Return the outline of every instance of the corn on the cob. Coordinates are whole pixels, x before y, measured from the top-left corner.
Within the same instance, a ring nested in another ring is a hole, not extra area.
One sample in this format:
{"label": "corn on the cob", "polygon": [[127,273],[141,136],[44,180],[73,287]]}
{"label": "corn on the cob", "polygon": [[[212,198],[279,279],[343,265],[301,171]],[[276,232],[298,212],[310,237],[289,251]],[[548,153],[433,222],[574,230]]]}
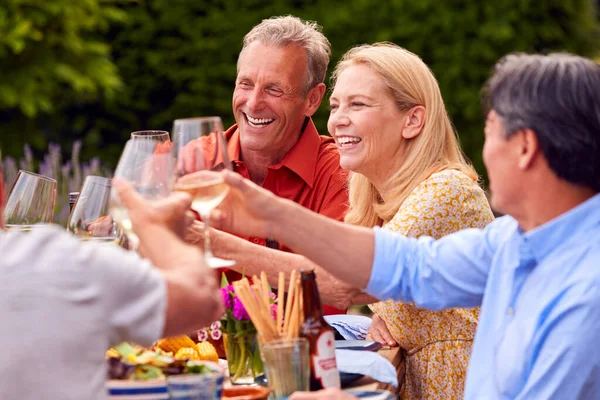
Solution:
{"label": "corn on the cob", "polygon": [[218,362],[218,356],[217,352],[215,348],[211,343],[207,342],[201,342],[196,345],[196,347],[200,360],[204,360]]}
{"label": "corn on the cob", "polygon": [[200,357],[196,349],[192,347],[187,347],[185,348],[180,348],[177,352],[175,356],[176,359],[200,360]]}
{"label": "corn on the cob", "polygon": [[115,357],[120,358],[120,354],[118,353],[116,349],[112,348],[110,348],[106,353],[106,358],[110,358]]}
{"label": "corn on the cob", "polygon": [[160,339],[155,346],[167,352],[171,352],[175,355],[179,349],[184,348],[188,348],[190,347],[195,348],[195,343],[186,335],[181,335],[175,337]]}

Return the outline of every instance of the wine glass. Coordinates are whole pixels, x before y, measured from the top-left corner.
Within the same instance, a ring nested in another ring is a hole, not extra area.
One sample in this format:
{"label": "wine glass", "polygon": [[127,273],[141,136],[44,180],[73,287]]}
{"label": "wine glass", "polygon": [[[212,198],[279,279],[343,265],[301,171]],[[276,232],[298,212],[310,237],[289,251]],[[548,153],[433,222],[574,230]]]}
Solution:
{"label": "wine glass", "polygon": [[122,244],[123,239],[123,235],[118,225],[114,221],[109,211],[109,204],[111,185],[111,180],[107,178],[98,176],[87,176],[84,181],[82,188],[68,220],[67,225],[67,230],[72,233],[81,240],[101,243]]}
{"label": "wine glass", "polygon": [[163,143],[166,142],[170,142],[170,137],[168,131],[156,130],[143,130],[141,131],[136,131],[131,133],[131,139],[138,140],[150,140],[159,142]]}
{"label": "wine glass", "polygon": [[[126,144],[117,166],[114,176],[129,182],[142,197],[151,202],[167,197],[172,189],[174,177],[174,158],[172,146],[164,147],[159,142],[143,140],[129,140]],[[133,248],[137,247],[139,240],[133,231],[133,227],[126,208],[122,204],[116,191],[111,190],[109,205],[109,212],[125,233]]]}
{"label": "wine glass", "polygon": [[229,186],[225,183],[219,171],[226,169],[231,170],[231,164],[228,157],[226,143],[223,136],[223,125],[220,117],[202,117],[202,118],[175,119],[173,129],[176,158],[176,170],[177,178],[173,190],[187,192],[192,196],[192,208],[199,213],[204,223],[204,237],[205,257],[207,265],[212,268],[225,268],[235,265],[235,261],[218,258],[213,255],[211,250],[209,232],[211,211],[222,202],[229,190]]}
{"label": "wine glass", "polygon": [[51,223],[54,215],[54,208],[56,199],[57,183],[54,179],[37,174],[28,171],[20,170],[14,182],[9,191],[3,214],[6,228],[10,230],[30,231],[35,224],[42,223]]}

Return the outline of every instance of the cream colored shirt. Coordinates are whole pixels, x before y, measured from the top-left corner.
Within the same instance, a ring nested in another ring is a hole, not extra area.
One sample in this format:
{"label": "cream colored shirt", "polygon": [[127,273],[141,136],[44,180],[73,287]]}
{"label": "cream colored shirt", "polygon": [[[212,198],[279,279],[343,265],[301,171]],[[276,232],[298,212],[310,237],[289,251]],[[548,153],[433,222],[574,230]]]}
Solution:
{"label": "cream colored shirt", "polygon": [[105,351],[124,340],[149,345],[160,337],[164,327],[166,307],[166,283],[159,272],[135,254],[114,246],[80,242],[59,227],[48,226],[25,233],[0,231],[0,382],[0,399],[15,400],[93,400],[106,398],[105,384],[106,374]]}

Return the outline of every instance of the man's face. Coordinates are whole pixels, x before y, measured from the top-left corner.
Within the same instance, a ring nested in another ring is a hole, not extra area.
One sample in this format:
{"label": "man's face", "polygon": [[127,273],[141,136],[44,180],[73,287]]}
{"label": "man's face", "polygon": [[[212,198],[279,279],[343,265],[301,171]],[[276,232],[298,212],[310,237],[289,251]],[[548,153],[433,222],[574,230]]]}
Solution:
{"label": "man's face", "polygon": [[259,42],[254,42],[247,47],[240,59],[236,85],[232,101],[235,118],[240,130],[240,138],[242,150],[258,151],[278,155],[281,159],[297,141],[305,118],[315,112],[309,101],[310,96],[304,96],[303,92],[307,74],[306,53],[301,47],[294,45],[279,47],[265,45]]}
{"label": "man's face", "polygon": [[494,110],[490,110],[486,119],[485,130],[485,141],[483,149],[483,160],[487,170],[489,179],[489,186],[491,194],[491,204],[492,208],[503,213],[510,213],[512,205],[516,204],[520,195],[522,195],[520,187],[520,169],[518,168],[519,158],[518,133],[506,139],[504,126],[500,117]]}

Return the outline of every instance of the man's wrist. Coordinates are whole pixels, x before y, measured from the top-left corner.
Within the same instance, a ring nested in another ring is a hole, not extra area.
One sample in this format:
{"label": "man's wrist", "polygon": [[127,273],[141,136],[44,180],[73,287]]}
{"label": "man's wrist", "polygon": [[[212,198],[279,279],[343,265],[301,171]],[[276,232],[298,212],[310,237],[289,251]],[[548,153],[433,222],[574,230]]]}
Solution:
{"label": "man's wrist", "polygon": [[273,238],[280,241],[282,240],[282,234],[286,231],[285,227],[287,224],[286,220],[290,217],[290,210],[293,210],[288,203],[292,201],[287,199],[281,198],[276,198],[271,209],[271,216],[267,222],[268,226],[268,237]]}

